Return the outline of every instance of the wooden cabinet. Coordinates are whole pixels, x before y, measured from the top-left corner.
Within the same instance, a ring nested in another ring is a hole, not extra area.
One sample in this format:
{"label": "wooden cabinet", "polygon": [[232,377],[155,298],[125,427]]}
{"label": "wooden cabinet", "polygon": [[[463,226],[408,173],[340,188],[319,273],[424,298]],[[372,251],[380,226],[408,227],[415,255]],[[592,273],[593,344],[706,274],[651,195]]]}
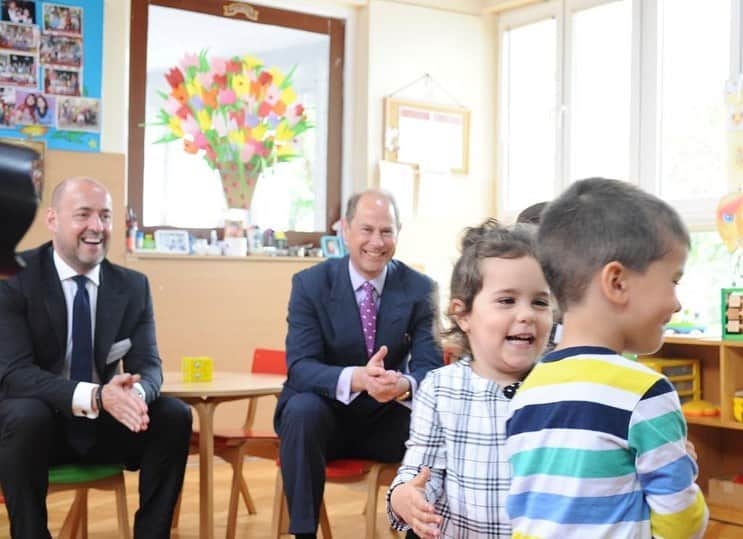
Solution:
{"label": "wooden cabinet", "polygon": [[[736,390],[743,390],[743,341],[722,341],[718,339],[683,337],[666,337],[663,346],[654,356],[668,358],[691,358],[700,360],[701,371],[702,399],[720,406],[720,417],[700,418],[687,418],[689,429],[689,439],[695,444],[699,458],[700,472],[698,482],[706,493],[709,478],[731,476],[736,473],[743,472],[743,423],[735,421],[733,413],[733,398]],[[720,505],[710,504],[711,518],[743,526],[743,512]]]}

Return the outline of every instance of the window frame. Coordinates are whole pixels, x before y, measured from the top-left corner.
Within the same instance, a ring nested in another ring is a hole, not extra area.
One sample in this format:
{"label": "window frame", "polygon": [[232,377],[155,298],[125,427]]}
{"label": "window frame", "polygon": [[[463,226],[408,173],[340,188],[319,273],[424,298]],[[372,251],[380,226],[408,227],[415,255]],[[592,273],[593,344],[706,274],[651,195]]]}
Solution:
{"label": "window frame", "polygon": [[[345,20],[336,18],[297,12],[263,6],[253,6],[239,3],[248,10],[254,9],[255,18],[245,20],[253,23],[279,26],[328,35],[330,39],[329,56],[327,160],[325,231],[310,232],[286,231],[289,244],[318,243],[320,237],[326,233],[341,216],[343,97],[345,30]],[[144,135],[146,92],[148,28],[148,12],[151,5],[171,8],[234,19],[241,15],[226,15],[228,5],[235,5],[234,1],[224,0],[211,1],[197,0],[132,0],[130,38],[130,102],[128,136],[128,164],[127,197],[128,205],[141,220],[143,213]],[[186,228],[195,236],[205,236],[212,228]],[[145,227],[143,221],[138,228],[146,233],[159,229],[175,228],[168,226]]]}
{"label": "window frame", "polygon": [[[630,86],[628,179],[650,193],[660,194],[659,155],[660,150],[658,72],[658,21],[660,8],[658,1],[630,0],[632,15]],[[572,71],[571,67],[572,13],[609,3],[616,0],[549,0],[544,3],[515,9],[499,17],[497,34],[499,77],[505,77],[502,66],[504,34],[509,30],[553,17],[557,22],[556,45],[558,67],[557,72],[555,114],[556,120],[555,193],[561,193],[570,183],[570,123]],[[703,199],[667,199],[680,213],[689,226],[696,229],[714,229],[714,214],[717,198]],[[731,4],[730,65],[728,79],[743,75],[743,0],[729,0]],[[497,166],[498,184],[497,211],[505,219],[514,219],[518,209],[506,208],[504,195],[507,190],[507,172],[503,168],[506,149],[502,122],[498,128]],[[500,119],[505,116],[503,98],[499,88],[497,99]]]}

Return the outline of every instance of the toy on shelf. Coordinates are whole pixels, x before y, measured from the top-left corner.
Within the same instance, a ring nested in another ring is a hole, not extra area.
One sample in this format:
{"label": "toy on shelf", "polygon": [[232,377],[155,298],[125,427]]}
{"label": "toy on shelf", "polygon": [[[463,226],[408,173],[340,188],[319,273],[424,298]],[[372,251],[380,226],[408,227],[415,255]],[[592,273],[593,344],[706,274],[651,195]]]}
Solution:
{"label": "toy on shelf", "polygon": [[712,417],[716,417],[720,415],[720,407],[704,400],[691,400],[682,404],[682,411],[685,417],[689,418]]}
{"label": "toy on shelf", "polygon": [[670,335],[676,334],[681,335],[687,335],[694,336],[701,335],[707,330],[706,325],[699,321],[699,313],[691,313],[687,308],[684,311],[675,313],[665,328],[665,334]]}
{"label": "toy on shelf", "polygon": [[739,422],[743,422],[743,390],[740,390],[735,393],[733,400],[733,411],[735,420]]}
{"label": "toy on shelf", "polygon": [[722,338],[729,340],[743,340],[743,288],[723,288],[721,291],[721,310],[722,332]]}
{"label": "toy on shelf", "polygon": [[676,389],[679,395],[680,401],[683,403],[687,401],[701,399],[700,363],[698,359],[676,359],[654,358],[643,358],[639,359],[640,362],[650,368],[666,376]]}

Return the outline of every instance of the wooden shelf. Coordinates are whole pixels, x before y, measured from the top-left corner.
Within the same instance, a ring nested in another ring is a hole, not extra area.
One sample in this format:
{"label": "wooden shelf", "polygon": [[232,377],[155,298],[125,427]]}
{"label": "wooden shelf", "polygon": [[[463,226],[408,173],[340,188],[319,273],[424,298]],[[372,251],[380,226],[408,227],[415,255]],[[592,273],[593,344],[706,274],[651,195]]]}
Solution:
{"label": "wooden shelf", "polygon": [[[719,347],[722,341],[718,337],[696,336],[667,336],[663,338],[665,344],[687,344],[697,346],[704,346]],[[725,341],[727,345],[729,341]],[[742,341],[740,345],[743,345]]]}
{"label": "wooden shelf", "polygon": [[166,253],[154,251],[136,251],[133,253],[126,253],[125,258],[130,261],[143,260],[178,260],[218,262],[282,262],[305,263],[312,264],[322,262],[326,258],[316,257],[277,256],[259,255],[254,254],[242,256],[211,255],[190,255]]}
{"label": "wooden shelf", "polygon": [[687,423],[697,425],[737,430],[743,430],[743,423],[735,421],[724,421],[719,417],[686,417]]}
{"label": "wooden shelf", "polygon": [[[743,389],[743,341],[722,340],[714,337],[675,336],[665,336],[663,346],[653,357],[698,359],[700,363],[702,399],[720,406],[720,415],[716,417],[697,417],[687,418],[689,440],[693,442],[697,450],[699,469],[698,485],[706,492],[711,478],[726,478],[743,471],[743,423],[735,422],[733,416],[733,397],[736,390]],[[711,519],[743,526],[743,511],[732,507],[708,503]]]}

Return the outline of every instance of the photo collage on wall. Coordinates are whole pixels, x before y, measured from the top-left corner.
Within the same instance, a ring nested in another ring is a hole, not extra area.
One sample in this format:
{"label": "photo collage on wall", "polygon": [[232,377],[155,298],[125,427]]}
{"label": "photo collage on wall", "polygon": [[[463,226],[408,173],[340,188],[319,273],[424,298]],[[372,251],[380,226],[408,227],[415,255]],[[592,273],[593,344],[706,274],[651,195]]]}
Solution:
{"label": "photo collage on wall", "polygon": [[83,97],[83,71],[86,63],[83,54],[83,7],[25,0],[0,0],[0,127],[37,125],[69,131],[100,132],[100,99]]}

